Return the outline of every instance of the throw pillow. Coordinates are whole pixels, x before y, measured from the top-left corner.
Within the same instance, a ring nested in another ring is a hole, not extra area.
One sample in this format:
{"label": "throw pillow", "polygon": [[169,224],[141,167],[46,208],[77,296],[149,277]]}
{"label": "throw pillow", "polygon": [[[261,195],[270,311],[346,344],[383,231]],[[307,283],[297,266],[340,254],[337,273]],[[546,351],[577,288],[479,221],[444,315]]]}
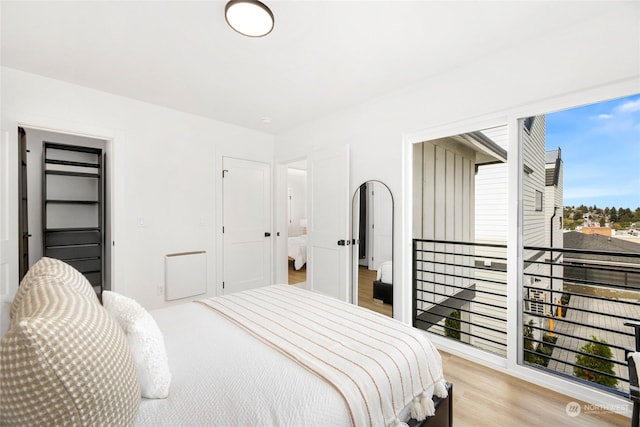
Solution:
{"label": "throw pillow", "polygon": [[117,293],[109,291],[103,291],[103,304],[105,308],[121,326],[125,332],[135,363],[142,396],[148,398],[166,398],[169,393],[171,378],[163,335],[154,319],[139,303],[132,299]]}
{"label": "throw pillow", "polygon": [[120,327],[102,307],[54,277],[37,276],[32,278],[28,292],[24,293],[8,331],[0,342],[0,425],[14,426],[55,425],[130,425],[134,422],[140,400],[140,393],[133,361],[126,339]]}

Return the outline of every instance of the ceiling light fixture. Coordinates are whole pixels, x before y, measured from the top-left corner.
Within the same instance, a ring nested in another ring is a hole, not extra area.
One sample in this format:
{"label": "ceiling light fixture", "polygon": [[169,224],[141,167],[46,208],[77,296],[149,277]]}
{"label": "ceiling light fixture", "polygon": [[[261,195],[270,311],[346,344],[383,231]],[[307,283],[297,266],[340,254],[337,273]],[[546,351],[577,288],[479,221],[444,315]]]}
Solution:
{"label": "ceiling light fixture", "polygon": [[270,33],[274,26],[274,18],[273,14],[269,8],[261,2],[257,0],[231,0],[226,4],[225,11],[225,18],[230,27],[240,34],[250,37],[261,37]]}

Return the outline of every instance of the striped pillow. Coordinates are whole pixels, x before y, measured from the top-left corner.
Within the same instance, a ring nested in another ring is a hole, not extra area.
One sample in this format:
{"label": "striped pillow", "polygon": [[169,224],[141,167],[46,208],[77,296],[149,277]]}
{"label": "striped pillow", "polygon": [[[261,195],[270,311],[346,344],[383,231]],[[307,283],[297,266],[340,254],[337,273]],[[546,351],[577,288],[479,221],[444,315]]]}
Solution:
{"label": "striped pillow", "polygon": [[13,319],[18,306],[23,298],[30,288],[33,278],[39,276],[49,276],[58,278],[65,284],[72,287],[79,293],[89,298],[99,304],[96,293],[91,285],[84,275],[68,264],[62,261],[53,258],[43,257],[30,268],[21,282],[19,287],[14,297],[10,312],[10,318]]}
{"label": "striped pillow", "polygon": [[9,330],[0,342],[0,425],[109,425],[118,426],[131,425],[135,418],[140,399],[140,390],[132,357],[122,329],[102,307],[72,287],[66,286],[56,277],[36,276],[31,278],[28,288],[15,310]]}

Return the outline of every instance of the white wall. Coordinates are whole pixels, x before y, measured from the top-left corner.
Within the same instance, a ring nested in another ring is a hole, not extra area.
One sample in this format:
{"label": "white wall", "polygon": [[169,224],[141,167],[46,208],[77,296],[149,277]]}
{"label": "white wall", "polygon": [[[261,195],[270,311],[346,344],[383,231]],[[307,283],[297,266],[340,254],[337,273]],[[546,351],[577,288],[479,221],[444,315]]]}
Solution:
{"label": "white wall", "polygon": [[[640,9],[630,3],[620,3],[594,21],[585,22],[539,39],[526,46],[500,51],[489,57],[470,59],[468,63],[402,90],[372,100],[366,103],[334,113],[277,135],[275,157],[278,162],[301,158],[320,148],[350,145],[350,186],[352,194],[362,182],[376,178],[388,185],[397,201],[396,209],[404,205],[407,193],[404,152],[408,151],[402,141],[410,135],[423,134],[426,140],[477,130],[505,123],[512,113],[522,117],[607,98],[626,95],[640,90],[640,49],[638,24]],[[395,268],[394,283],[404,283],[394,289],[394,299],[404,306],[393,309],[396,316],[409,322],[410,277],[406,269]],[[409,248],[410,242],[402,238],[403,220],[412,213],[400,212],[395,228],[396,258]],[[394,265],[400,265],[400,259],[396,259]],[[408,253],[401,261],[407,262]]]}
{"label": "white wall", "polygon": [[[221,212],[221,161],[223,155],[271,163],[273,158],[273,136],[216,121],[10,69],[2,68],[2,130],[8,134],[8,143],[2,155],[7,154],[8,182],[1,199],[17,200],[17,125],[96,137],[112,142],[113,154],[109,160],[113,183],[111,188],[113,228],[113,289],[136,299],[149,308],[165,305],[163,296],[158,294],[158,287],[164,285],[164,254],[198,250],[207,250],[208,295],[215,295],[221,288]],[[8,265],[7,282],[1,292],[13,295],[17,286],[17,204],[11,203],[8,210],[8,249],[2,256],[15,257]]]}
{"label": "white wall", "polygon": [[[317,149],[349,144],[351,161],[350,186],[352,194],[363,181],[377,179],[388,185],[396,200],[395,247],[394,274],[394,316],[406,322],[411,321],[411,256],[413,163],[411,142],[419,142],[477,130],[506,123],[513,129],[518,125],[515,119],[640,92],[640,8],[636,2],[611,3],[611,11],[592,20],[564,28],[561,32],[552,33],[517,48],[500,51],[484,58],[470,58],[466,64],[401,90],[332,114],[277,135],[275,150],[276,162],[300,158]],[[518,366],[518,285],[520,281],[518,273],[518,182],[522,169],[517,170],[517,136],[509,133],[509,194],[508,229],[509,337],[507,360],[489,357],[485,354],[434,339],[436,344],[452,352],[466,356],[539,384],[559,390],[589,402],[621,402],[610,396]]]}

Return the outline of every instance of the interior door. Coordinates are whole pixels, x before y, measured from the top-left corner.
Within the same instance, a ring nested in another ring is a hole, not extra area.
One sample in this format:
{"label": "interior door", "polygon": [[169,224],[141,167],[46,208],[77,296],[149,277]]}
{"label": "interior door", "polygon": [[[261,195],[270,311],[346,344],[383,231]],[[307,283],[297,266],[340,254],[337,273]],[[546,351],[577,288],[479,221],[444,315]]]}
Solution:
{"label": "interior door", "polygon": [[18,174],[19,209],[19,280],[23,278],[29,267],[29,238],[30,236],[28,226],[28,209],[27,186],[28,181],[27,176],[27,140],[25,130],[21,127],[18,128],[19,146],[19,176]]}
{"label": "interior door", "polygon": [[223,157],[223,293],[226,294],[254,288],[271,284],[271,203],[270,166],[265,163]]}
{"label": "interior door", "polygon": [[309,189],[308,228],[308,256],[307,285],[310,289],[344,300],[349,298],[349,259],[350,255],[349,210],[350,201],[349,188],[349,146],[315,152],[309,157],[308,182]]}

